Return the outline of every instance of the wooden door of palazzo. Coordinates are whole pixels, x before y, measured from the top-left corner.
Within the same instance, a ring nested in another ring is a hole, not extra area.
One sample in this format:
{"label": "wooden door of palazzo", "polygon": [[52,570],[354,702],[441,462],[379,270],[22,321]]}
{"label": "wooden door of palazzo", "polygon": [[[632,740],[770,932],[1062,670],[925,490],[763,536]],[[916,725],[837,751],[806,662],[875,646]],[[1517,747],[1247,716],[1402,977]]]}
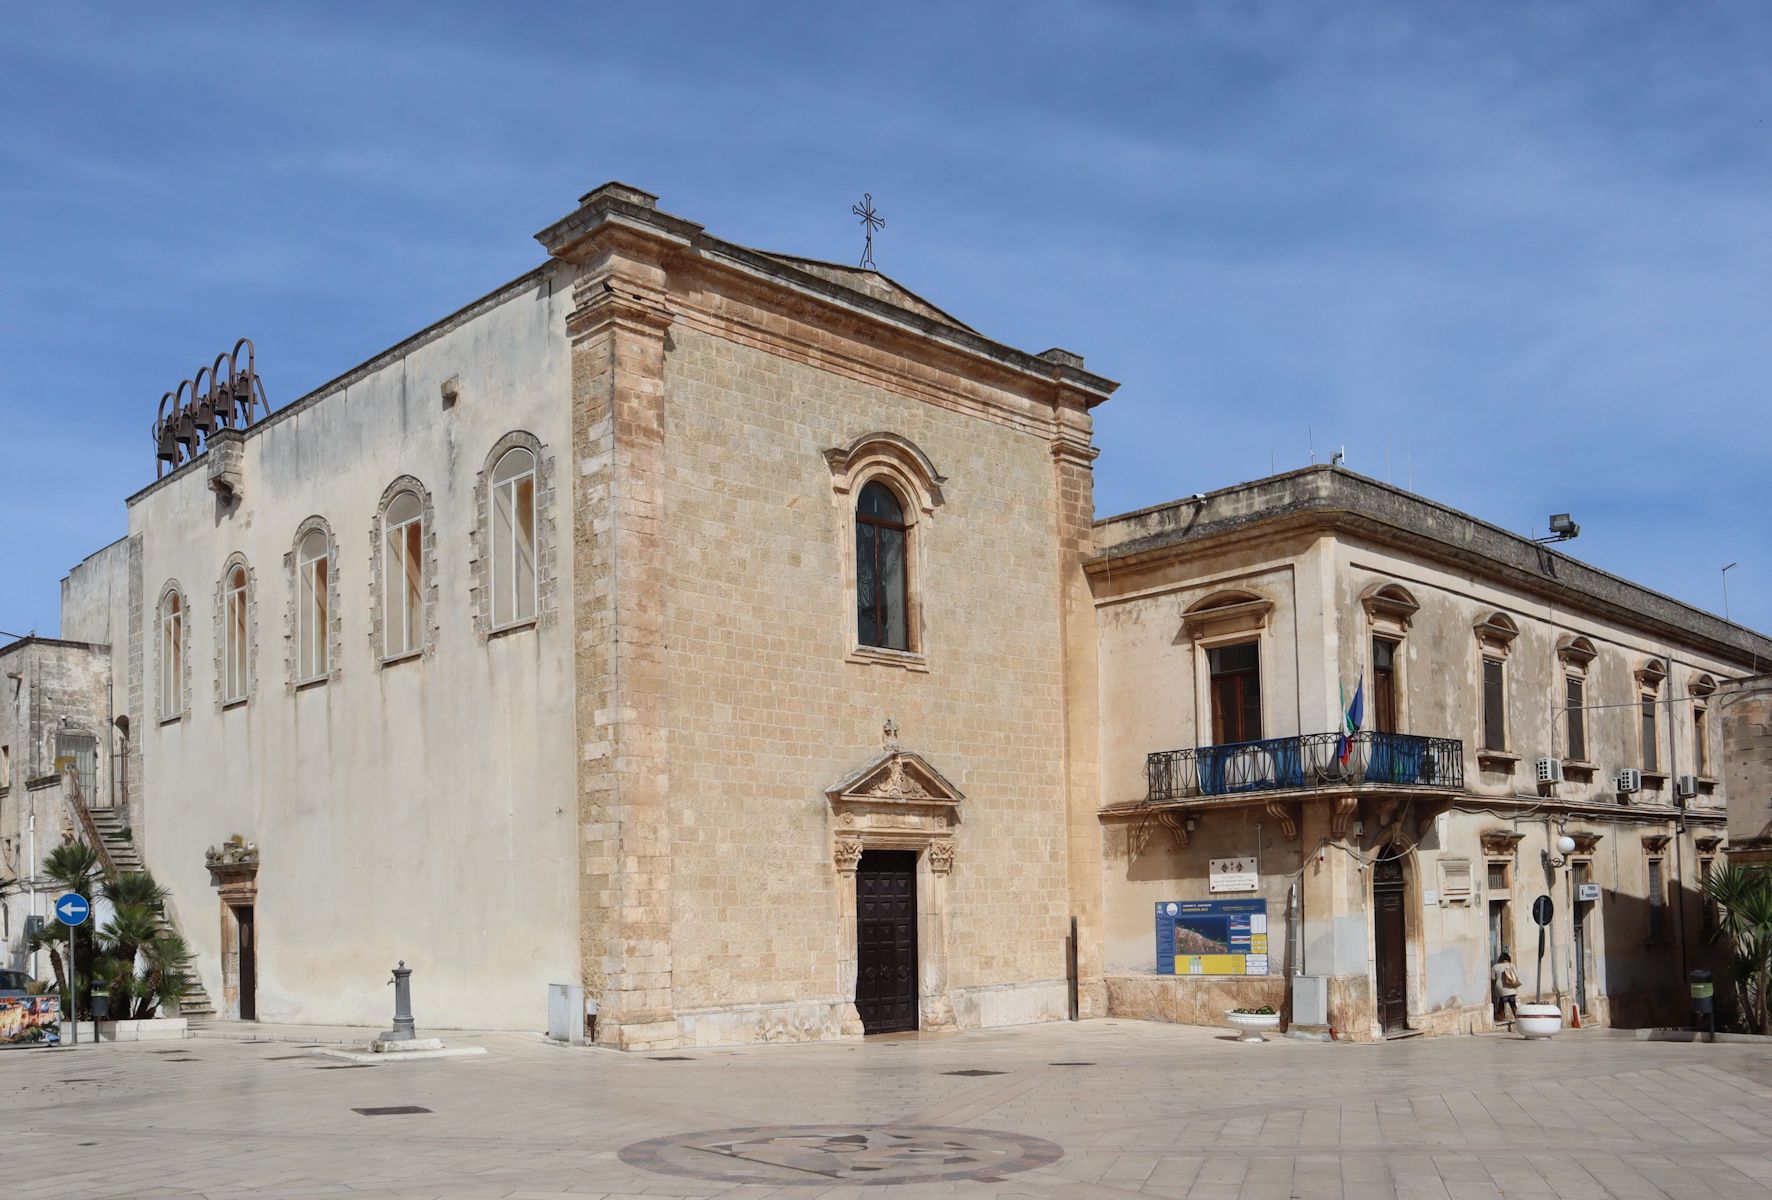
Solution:
{"label": "wooden door of palazzo", "polygon": [[239,997],[238,1004],[239,1020],[256,1020],[256,946],[255,914],[252,906],[235,906],[234,911],[238,934],[238,975]]}
{"label": "wooden door of palazzo", "polygon": [[1372,897],[1374,920],[1378,1022],[1385,1033],[1407,1029],[1407,981],[1406,928],[1402,871],[1400,861],[1381,861],[1375,866]]}
{"label": "wooden door of palazzo", "polygon": [[919,1029],[917,966],[916,852],[865,850],[857,867],[857,1008],[866,1034],[912,1031]]}

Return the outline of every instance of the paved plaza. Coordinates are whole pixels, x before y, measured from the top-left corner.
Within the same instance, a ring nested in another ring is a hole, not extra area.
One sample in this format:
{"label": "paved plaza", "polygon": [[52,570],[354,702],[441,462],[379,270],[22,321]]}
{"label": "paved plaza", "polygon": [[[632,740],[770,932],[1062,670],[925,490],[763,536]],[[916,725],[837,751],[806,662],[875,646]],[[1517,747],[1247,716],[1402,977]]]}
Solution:
{"label": "paved plaza", "polygon": [[93,1197],[794,1197],[937,1195],[1112,1198],[1142,1196],[1269,1200],[1387,1197],[1772,1197],[1772,1046],[1645,1043],[1590,1029],[1541,1045],[1499,1036],[1421,1039],[1378,1045],[1234,1044],[1223,1031],[1116,1020],[926,1037],[639,1055],[555,1046],[515,1034],[454,1039],[488,1047],[481,1057],[363,1066],[318,1055],[298,1040],[247,1040],[253,1027],[216,1027],[184,1042],[0,1052],[7,1130],[0,1140],[0,1194],[11,1200]]}

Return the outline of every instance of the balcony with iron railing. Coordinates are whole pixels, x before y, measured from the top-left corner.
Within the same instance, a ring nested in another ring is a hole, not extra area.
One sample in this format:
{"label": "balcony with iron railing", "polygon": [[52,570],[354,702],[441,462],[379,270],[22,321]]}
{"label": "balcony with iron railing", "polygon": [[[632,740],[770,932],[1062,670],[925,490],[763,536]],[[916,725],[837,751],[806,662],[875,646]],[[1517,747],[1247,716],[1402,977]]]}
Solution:
{"label": "balcony with iron railing", "polygon": [[1152,753],[1147,756],[1148,804],[1202,798],[1229,799],[1245,793],[1336,791],[1376,788],[1408,790],[1457,791],[1464,787],[1463,748],[1462,740],[1363,730],[1347,739],[1336,733],[1320,733]]}

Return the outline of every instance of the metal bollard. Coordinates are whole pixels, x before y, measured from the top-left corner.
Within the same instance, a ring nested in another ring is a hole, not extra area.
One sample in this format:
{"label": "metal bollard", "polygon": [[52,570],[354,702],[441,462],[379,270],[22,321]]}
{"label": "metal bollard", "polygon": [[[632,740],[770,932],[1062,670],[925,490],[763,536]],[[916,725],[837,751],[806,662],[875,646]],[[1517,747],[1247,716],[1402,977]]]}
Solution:
{"label": "metal bollard", "polygon": [[383,1034],[381,1041],[402,1041],[415,1039],[415,1025],[411,1010],[410,988],[409,979],[412,969],[405,967],[404,960],[400,960],[399,965],[393,969],[393,978],[389,981],[396,989],[393,1029]]}

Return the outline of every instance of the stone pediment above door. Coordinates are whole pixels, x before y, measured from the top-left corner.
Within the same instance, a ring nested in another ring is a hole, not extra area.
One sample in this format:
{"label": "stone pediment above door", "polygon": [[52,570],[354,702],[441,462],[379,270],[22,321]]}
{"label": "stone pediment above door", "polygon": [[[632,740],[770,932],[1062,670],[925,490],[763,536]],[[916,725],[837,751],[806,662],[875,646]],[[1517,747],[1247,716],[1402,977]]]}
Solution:
{"label": "stone pediment above door", "polygon": [[[869,846],[922,847],[936,839],[948,840],[958,819],[963,794],[921,755],[897,745],[894,727],[889,725],[885,750],[855,772],[826,789],[839,838],[859,838]],[[944,846],[943,861],[952,854]]]}

